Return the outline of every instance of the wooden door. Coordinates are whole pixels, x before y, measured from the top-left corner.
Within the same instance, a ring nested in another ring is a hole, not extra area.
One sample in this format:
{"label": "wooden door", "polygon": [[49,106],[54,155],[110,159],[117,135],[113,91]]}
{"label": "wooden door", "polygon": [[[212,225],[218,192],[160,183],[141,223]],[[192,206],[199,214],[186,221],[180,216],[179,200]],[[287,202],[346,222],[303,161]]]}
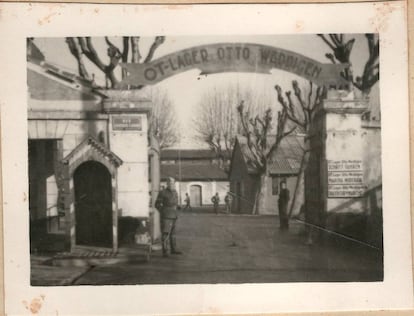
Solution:
{"label": "wooden door", "polygon": [[76,244],[83,245],[105,247],[112,247],[112,197],[111,174],[105,166],[95,161],[89,161],[80,165],[74,172],[75,209],[76,231]]}
{"label": "wooden door", "polygon": [[202,204],[202,197],[201,186],[199,185],[192,185],[190,188],[190,198],[192,206],[201,206]]}

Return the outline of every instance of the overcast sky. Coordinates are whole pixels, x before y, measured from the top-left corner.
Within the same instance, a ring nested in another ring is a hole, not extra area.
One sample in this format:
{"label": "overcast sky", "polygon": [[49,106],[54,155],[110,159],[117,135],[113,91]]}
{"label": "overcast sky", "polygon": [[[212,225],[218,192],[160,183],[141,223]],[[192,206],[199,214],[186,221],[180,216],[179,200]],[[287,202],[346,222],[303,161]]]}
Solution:
{"label": "overcast sky", "polygon": [[[206,76],[199,76],[199,70],[195,69],[171,77],[155,85],[166,90],[174,103],[180,123],[182,138],[180,147],[194,147],[194,125],[193,121],[198,103],[205,92],[214,87],[226,86],[230,84],[238,84],[242,87],[250,87],[259,94],[264,91],[276,94],[273,85],[278,84],[286,90],[291,88],[291,80],[303,80],[297,76],[282,70],[273,70],[271,75],[250,73],[225,73]],[[323,63],[330,63],[324,54],[330,51],[320,38],[315,35],[311,35],[237,36],[197,36],[181,37],[167,36],[165,42],[156,51],[154,59],[183,49],[199,45],[227,42],[242,42],[268,45],[293,51]],[[47,61],[58,65],[65,69],[77,73],[77,66],[75,58],[71,55],[63,38],[36,38],[35,42],[45,55]],[[367,44],[363,34],[352,34],[344,37],[356,39],[351,58],[355,74],[360,74],[367,57]],[[93,38],[97,50],[103,60],[107,60],[106,53],[107,47],[103,38]],[[141,55],[145,56],[154,38],[141,38],[140,43]],[[87,67],[90,73],[95,73],[98,83],[103,81],[103,74],[93,65],[87,62]],[[121,38],[110,38],[116,44],[120,46]]]}

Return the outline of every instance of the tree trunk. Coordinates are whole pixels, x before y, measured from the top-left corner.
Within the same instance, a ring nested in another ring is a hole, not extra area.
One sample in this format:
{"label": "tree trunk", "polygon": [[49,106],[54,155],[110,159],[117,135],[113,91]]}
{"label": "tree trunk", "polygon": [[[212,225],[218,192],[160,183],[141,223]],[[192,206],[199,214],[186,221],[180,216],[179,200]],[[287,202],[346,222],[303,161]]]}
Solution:
{"label": "tree trunk", "polygon": [[255,215],[263,213],[265,209],[266,196],[267,190],[266,181],[268,177],[266,172],[265,172],[260,175],[260,178],[259,185],[256,192],[254,205],[253,207],[252,214]]}
{"label": "tree trunk", "polygon": [[305,202],[305,191],[304,184],[305,172],[307,168],[308,164],[309,158],[310,153],[308,149],[306,149],[302,157],[301,164],[300,168],[292,198],[292,202],[290,206],[288,217],[291,218],[292,214],[299,214],[301,209],[302,204],[306,203]]}

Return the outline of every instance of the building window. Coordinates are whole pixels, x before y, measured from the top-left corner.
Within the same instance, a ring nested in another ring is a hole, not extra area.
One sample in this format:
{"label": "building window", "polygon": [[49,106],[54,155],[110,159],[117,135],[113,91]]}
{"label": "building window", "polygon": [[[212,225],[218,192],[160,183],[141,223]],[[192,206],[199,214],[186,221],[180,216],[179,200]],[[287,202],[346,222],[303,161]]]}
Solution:
{"label": "building window", "polygon": [[278,195],[280,192],[280,185],[283,181],[284,182],[287,184],[287,179],[286,177],[274,176],[276,177],[272,177],[272,195]]}

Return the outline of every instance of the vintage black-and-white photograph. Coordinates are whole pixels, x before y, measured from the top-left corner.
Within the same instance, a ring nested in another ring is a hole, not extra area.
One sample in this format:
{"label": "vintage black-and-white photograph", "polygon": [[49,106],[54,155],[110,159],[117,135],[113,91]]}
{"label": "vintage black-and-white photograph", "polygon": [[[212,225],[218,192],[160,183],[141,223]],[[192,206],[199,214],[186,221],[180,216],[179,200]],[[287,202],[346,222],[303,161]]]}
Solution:
{"label": "vintage black-and-white photograph", "polygon": [[311,282],[370,282],[383,280],[383,247],[381,141],[381,117],[379,91],[379,34],[331,34],[216,36],[155,36],[27,38],[28,138],[31,286],[86,285],[185,284]]}

